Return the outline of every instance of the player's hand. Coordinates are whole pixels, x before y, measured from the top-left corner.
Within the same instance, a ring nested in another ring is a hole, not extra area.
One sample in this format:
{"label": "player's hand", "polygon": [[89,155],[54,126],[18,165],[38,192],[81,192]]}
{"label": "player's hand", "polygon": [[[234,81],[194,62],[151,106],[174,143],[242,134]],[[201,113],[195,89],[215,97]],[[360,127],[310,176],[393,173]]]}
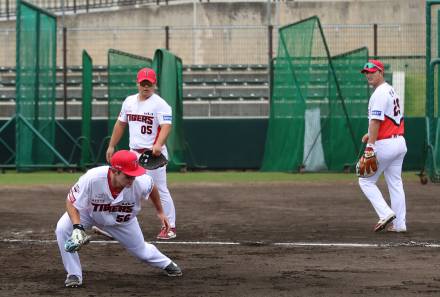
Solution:
{"label": "player's hand", "polygon": [[110,160],[113,154],[114,154],[115,148],[114,146],[109,146],[106,152],[106,159],[109,164],[110,162]]}
{"label": "player's hand", "polygon": [[367,143],[369,139],[368,133],[366,133],[362,138],[362,143]]}
{"label": "player's hand", "polygon": [[162,213],[158,213],[158,216],[161,221],[162,226],[166,229],[166,232],[167,234],[170,229],[170,224],[168,219],[163,212]]}
{"label": "player's hand", "polygon": [[64,247],[66,252],[72,253],[75,252],[79,251],[82,246],[88,243],[89,243],[91,237],[86,234],[83,226],[79,224],[75,224],[74,227],[71,237],[66,241]]}
{"label": "player's hand", "polygon": [[374,149],[374,145],[369,143],[366,147],[363,155],[358,162],[356,166],[356,173],[358,177],[369,177],[375,174],[378,168],[378,163]]}
{"label": "player's hand", "polygon": [[161,154],[162,146],[156,143],[155,143],[152,148],[152,152],[153,156],[159,156]]}

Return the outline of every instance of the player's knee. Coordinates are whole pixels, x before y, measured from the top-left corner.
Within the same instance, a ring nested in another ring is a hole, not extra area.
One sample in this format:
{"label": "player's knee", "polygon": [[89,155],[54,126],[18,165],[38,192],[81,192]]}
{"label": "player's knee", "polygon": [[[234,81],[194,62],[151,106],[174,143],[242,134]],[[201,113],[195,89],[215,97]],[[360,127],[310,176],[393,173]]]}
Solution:
{"label": "player's knee", "polygon": [[370,181],[368,179],[364,178],[359,178],[358,181],[359,185],[361,188],[366,187],[370,184]]}

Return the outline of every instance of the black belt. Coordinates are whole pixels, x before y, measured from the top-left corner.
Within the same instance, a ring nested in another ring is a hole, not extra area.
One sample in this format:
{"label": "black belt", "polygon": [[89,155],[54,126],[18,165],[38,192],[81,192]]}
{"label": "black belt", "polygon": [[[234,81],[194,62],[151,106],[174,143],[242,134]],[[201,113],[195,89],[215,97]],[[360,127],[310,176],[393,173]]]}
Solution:
{"label": "black belt", "polygon": [[145,151],[149,151],[151,149],[142,148],[144,149],[131,149],[134,151],[141,154],[145,152]]}

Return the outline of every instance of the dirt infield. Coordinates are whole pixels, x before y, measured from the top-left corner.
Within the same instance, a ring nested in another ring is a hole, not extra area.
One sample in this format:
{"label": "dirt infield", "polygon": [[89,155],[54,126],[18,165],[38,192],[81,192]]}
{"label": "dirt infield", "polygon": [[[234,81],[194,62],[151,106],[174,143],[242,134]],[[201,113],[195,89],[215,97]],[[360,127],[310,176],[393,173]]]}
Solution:
{"label": "dirt infield", "polygon": [[[321,183],[286,183],[234,185],[176,185],[171,187],[177,210],[178,237],[169,243],[157,243],[158,248],[177,262],[185,272],[182,278],[169,278],[160,271],[139,262],[114,242],[92,242],[80,252],[84,273],[84,287],[76,289],[63,288],[65,273],[55,241],[54,229],[57,221],[64,211],[64,201],[68,186],[26,188],[0,187],[0,296],[313,296],[440,296],[440,202],[440,186],[431,184],[423,186],[415,182],[406,183],[409,233],[405,234],[375,233],[371,231],[377,218],[370,204],[363,196],[355,180],[351,182]],[[160,226],[151,206],[148,202],[139,218],[147,241],[153,240]]]}

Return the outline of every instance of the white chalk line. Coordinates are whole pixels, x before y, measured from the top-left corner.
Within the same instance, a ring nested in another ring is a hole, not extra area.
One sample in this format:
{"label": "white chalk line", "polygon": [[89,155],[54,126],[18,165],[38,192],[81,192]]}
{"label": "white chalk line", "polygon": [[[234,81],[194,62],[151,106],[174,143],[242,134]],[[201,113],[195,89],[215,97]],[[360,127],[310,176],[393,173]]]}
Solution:
{"label": "white chalk line", "polygon": [[[153,244],[182,245],[201,245],[224,246],[269,246],[292,247],[330,247],[353,248],[379,248],[402,247],[417,247],[436,248],[440,248],[440,244],[425,242],[408,241],[404,242],[384,243],[334,243],[312,242],[272,242],[256,241],[234,242],[208,241],[152,241],[147,243]],[[5,243],[36,244],[52,244],[56,243],[56,240],[17,239],[0,239],[0,242]],[[92,240],[91,244],[114,244],[119,243],[113,240]]]}

